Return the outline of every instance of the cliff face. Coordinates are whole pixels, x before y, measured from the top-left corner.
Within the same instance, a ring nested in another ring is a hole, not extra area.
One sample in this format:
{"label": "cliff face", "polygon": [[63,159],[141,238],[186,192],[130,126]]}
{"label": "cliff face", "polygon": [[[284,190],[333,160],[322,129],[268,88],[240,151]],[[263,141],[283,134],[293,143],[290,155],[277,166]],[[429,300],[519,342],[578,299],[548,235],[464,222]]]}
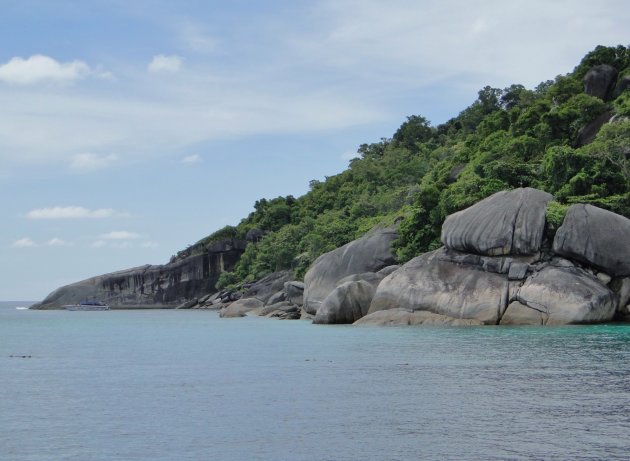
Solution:
{"label": "cliff face", "polygon": [[107,303],[111,308],[132,308],[136,307],[169,308],[174,307],[182,302],[214,291],[214,286],[221,272],[232,270],[245,248],[247,242],[234,239],[226,239],[213,244],[202,254],[181,258],[164,265],[147,265],[98,276],[58,288],[46,297],[42,302],[31,307],[35,309],[55,309],[67,304],[73,304],[86,300],[95,300]]}

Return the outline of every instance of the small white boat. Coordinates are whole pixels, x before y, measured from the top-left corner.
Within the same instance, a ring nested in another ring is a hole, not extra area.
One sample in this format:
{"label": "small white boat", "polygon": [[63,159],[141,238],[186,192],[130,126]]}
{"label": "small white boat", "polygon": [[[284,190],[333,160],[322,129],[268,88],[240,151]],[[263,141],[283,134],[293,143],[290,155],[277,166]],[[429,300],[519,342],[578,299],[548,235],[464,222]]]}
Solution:
{"label": "small white boat", "polygon": [[85,301],[78,304],[65,305],[61,307],[66,310],[75,311],[103,311],[110,310],[109,306],[104,303],[96,301]]}

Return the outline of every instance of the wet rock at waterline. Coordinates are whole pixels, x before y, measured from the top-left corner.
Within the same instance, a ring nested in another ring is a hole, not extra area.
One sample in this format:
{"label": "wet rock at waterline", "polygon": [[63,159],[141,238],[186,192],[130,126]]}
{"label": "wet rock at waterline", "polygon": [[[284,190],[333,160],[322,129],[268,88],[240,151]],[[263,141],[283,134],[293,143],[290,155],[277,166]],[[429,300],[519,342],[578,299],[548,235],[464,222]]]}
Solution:
{"label": "wet rock at waterline", "polygon": [[338,281],[349,275],[367,272],[374,272],[391,265],[396,261],[391,245],[398,236],[397,230],[389,229],[377,229],[362,237],[330,252],[324,254],[317,258],[306,274],[304,280],[305,287],[304,294],[304,307],[309,314],[316,314],[319,307],[323,301],[336,287]]}
{"label": "wet rock at waterline", "polygon": [[376,287],[372,284],[362,280],[357,281],[348,281],[340,285],[336,288],[324,299],[315,316],[313,323],[320,324],[345,324],[352,323],[366,315],[369,309]]}

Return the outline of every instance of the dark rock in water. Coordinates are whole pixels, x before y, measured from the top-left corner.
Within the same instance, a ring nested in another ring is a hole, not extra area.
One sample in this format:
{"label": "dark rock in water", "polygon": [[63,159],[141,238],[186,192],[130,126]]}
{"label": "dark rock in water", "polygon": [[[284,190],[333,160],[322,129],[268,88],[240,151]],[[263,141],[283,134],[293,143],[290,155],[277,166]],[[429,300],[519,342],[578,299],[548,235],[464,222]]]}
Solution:
{"label": "dark rock in water", "polygon": [[245,248],[245,242],[232,239],[226,239],[204,253],[179,259],[165,265],[147,265],[98,276],[58,288],[50,294],[40,303],[34,305],[31,309],[55,309],[67,304],[75,304],[87,299],[101,301],[114,308],[152,307],[159,308],[169,307],[173,308],[185,301],[202,296],[214,290],[214,286],[221,272],[233,268]]}
{"label": "dark rock in water", "polygon": [[336,288],[326,297],[318,310],[313,322],[316,324],[348,324],[354,322],[367,314],[375,291],[375,286],[365,281],[350,281],[340,285]]}
{"label": "dark rock in water", "polygon": [[323,301],[335,288],[338,281],[346,276],[359,273],[377,271],[394,263],[395,257],[391,247],[392,242],[398,237],[397,231],[390,229],[377,229],[354,241],[321,256],[314,262],[305,276],[304,307],[308,313],[315,314]]}
{"label": "dark rock in water", "polygon": [[243,317],[247,315],[247,313],[255,309],[261,308],[264,306],[263,302],[258,299],[254,298],[245,298],[234,302],[225,308],[220,311],[220,317],[225,318]]}
{"label": "dark rock in water", "polygon": [[199,304],[199,300],[198,302],[197,298],[192,299],[192,300],[182,303],[175,308],[178,309],[188,309],[192,308],[198,304]]}
{"label": "dark rock in water", "polygon": [[262,317],[289,319],[298,318],[300,317],[300,307],[287,301],[283,301],[278,303],[263,307],[258,314]]}
{"label": "dark rock in water", "polygon": [[616,81],[618,72],[613,66],[606,64],[603,64],[592,67],[584,76],[584,90],[586,94],[605,100],[614,88]]}
{"label": "dark rock in water", "polygon": [[540,251],[545,227],[546,204],[553,199],[551,194],[532,188],[520,188],[510,191],[498,192],[470,207],[447,217],[442,227],[442,241],[446,247],[456,250],[492,256],[513,254],[528,255]]}
{"label": "dark rock in water", "polygon": [[303,282],[295,281],[288,281],[290,282],[285,282],[284,287],[285,296],[288,301],[296,305],[301,306],[303,305],[303,301],[304,293],[305,286]]}
{"label": "dark rock in water", "polygon": [[271,296],[284,289],[284,283],[291,280],[291,272],[287,270],[275,272],[253,283],[243,295],[244,298],[255,297],[266,303]]}
{"label": "dark rock in water", "polygon": [[561,268],[549,266],[529,277],[519,290],[516,297],[521,305],[542,313],[541,322],[548,325],[565,324],[606,322],[613,318],[617,305],[617,296],[593,276],[578,268]]}
{"label": "dark rock in water", "polygon": [[297,306],[287,301],[282,301],[277,303],[269,305],[264,306],[258,313],[258,315],[263,316],[268,316],[274,313],[281,312],[298,312],[299,314],[300,308]]}
{"label": "dark rock in water", "polygon": [[553,251],[559,255],[585,263],[616,277],[626,276],[630,275],[630,220],[624,217],[603,209],[590,205],[579,204],[571,206],[568,210],[563,223],[556,233],[553,245]]}
{"label": "dark rock in water", "polygon": [[441,249],[413,259],[383,280],[379,285],[370,306],[369,313],[387,309],[400,308],[416,311],[425,311],[460,319],[476,319],[486,324],[496,324],[505,310],[509,295],[509,285],[507,276],[484,271],[473,266],[463,266],[439,259],[445,250]]}
{"label": "dark rock in water", "polygon": [[425,311],[416,311],[400,308],[396,308],[387,310],[374,312],[363,317],[355,322],[354,325],[361,326],[403,326],[408,325],[412,326],[421,325],[466,326],[484,325],[483,323],[475,319],[458,319]]}

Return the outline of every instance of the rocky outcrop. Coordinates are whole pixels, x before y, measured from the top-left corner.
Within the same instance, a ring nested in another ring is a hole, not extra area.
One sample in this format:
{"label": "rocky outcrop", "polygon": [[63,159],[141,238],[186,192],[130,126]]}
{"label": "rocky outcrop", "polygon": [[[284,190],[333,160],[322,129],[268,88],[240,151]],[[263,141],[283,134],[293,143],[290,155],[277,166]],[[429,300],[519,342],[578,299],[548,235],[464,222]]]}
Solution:
{"label": "rocky outcrop", "polygon": [[352,282],[363,281],[369,283],[375,287],[387,276],[378,272],[364,272],[366,273],[354,274],[345,277],[341,279],[337,282],[337,286],[341,285],[348,282]]}
{"label": "rocky outcrop", "polygon": [[436,314],[426,311],[416,311],[400,308],[395,308],[383,311],[377,311],[367,315],[356,321],[353,325],[364,326],[407,326],[428,325],[441,326],[466,326],[483,325],[483,323],[475,319],[457,319],[452,317]]}
{"label": "rocky outcrop", "polygon": [[481,266],[455,264],[446,258],[447,250],[441,249],[413,259],[398,270],[387,277],[379,286],[369,309],[369,313],[394,308],[401,308],[413,311],[426,311],[459,319],[476,319],[487,324],[496,324],[505,310],[509,296],[509,285],[507,275],[484,271]]}
{"label": "rocky outcrop", "polygon": [[268,305],[276,304],[277,303],[286,301],[286,294],[283,289],[283,291],[278,292],[273,295],[267,300],[265,304]]}
{"label": "rocky outcrop", "polygon": [[270,298],[280,291],[284,290],[284,284],[291,280],[291,271],[286,270],[272,273],[250,285],[243,295],[244,298],[255,297],[266,303]]}
{"label": "rocky outcrop", "polygon": [[501,320],[501,324],[515,324],[514,317],[521,316],[520,324],[543,324],[547,325],[581,323],[593,323],[610,321],[614,316],[617,304],[616,295],[596,278],[581,269],[573,267],[559,267],[547,266],[527,279],[523,286],[519,288],[515,296],[517,303],[511,304]]}
{"label": "rocky outcrop", "polygon": [[605,100],[612,92],[616,83],[618,72],[613,66],[607,64],[603,64],[592,67],[584,76],[584,90],[586,94]]}
{"label": "rocky outcrop", "polygon": [[263,308],[264,303],[258,299],[254,298],[248,298],[244,299],[241,299],[232,303],[228,306],[220,310],[220,317],[225,318],[229,318],[242,317],[246,316],[249,312],[255,309]]}
{"label": "rocky outcrop", "polygon": [[614,111],[610,110],[611,111],[606,111],[584,126],[578,131],[577,137],[574,143],[574,147],[581,147],[594,141],[602,126],[610,121],[614,115]]}
{"label": "rocky outcrop", "polygon": [[304,280],[305,285],[304,296],[304,307],[309,314],[315,314],[323,301],[336,287],[338,281],[349,275],[367,272],[375,272],[394,263],[395,257],[391,247],[392,241],[398,237],[397,231],[390,229],[377,229],[354,241],[321,256],[316,260],[306,274]]}
{"label": "rocky outcrop", "polygon": [[[413,259],[388,276],[379,284],[370,306],[367,318],[380,312],[394,310],[394,314],[380,314],[375,323],[412,323],[411,313],[422,312],[454,319],[469,320],[485,324],[519,325],[524,324],[548,325],[605,322],[630,314],[626,306],[630,298],[630,284],[627,277],[630,273],[630,220],[590,205],[573,206],[568,211],[563,224],[558,230],[552,247],[543,236],[545,229],[545,205],[551,197],[539,191],[522,189],[508,193],[498,193],[445,220],[442,235],[446,247]],[[531,216],[536,225],[517,223]],[[507,234],[503,236],[496,229],[501,229]],[[520,200],[524,195],[534,199]],[[460,248],[467,248],[469,252],[461,252]]]}
{"label": "rocky outcrop", "polygon": [[98,276],[58,288],[50,294],[40,303],[33,305],[32,309],[55,309],[67,304],[73,304],[86,300],[96,300],[107,303],[111,308],[133,308],[137,307],[172,308],[192,299],[200,297],[214,290],[214,286],[221,272],[232,270],[245,248],[245,242],[232,239],[226,239],[213,245],[205,253],[174,260],[170,263],[163,265],[147,265]]}
{"label": "rocky outcrop", "polygon": [[553,251],[567,258],[576,260],[601,270],[612,276],[620,277],[630,275],[630,220],[609,211],[589,205],[580,204],[571,206],[568,210],[562,226],[558,229],[553,242]]}
{"label": "rocky outcrop", "polygon": [[344,324],[353,323],[357,320],[366,315],[375,292],[375,286],[365,281],[349,281],[340,285],[331,292],[324,300],[316,314],[313,323],[320,324]]}
{"label": "rocky outcrop", "polygon": [[286,300],[295,305],[302,306],[303,304],[304,292],[305,286],[303,282],[297,281],[290,281],[284,283],[284,290]]}
{"label": "rocky outcrop", "polygon": [[278,303],[271,305],[266,306],[260,310],[257,314],[258,315],[270,318],[277,318],[283,320],[290,320],[299,319],[301,315],[301,309],[296,305],[287,301],[283,301]]}
{"label": "rocky outcrop", "polygon": [[533,188],[521,188],[510,191],[499,192],[466,209],[448,216],[443,224],[441,239],[445,246],[456,250],[485,255],[532,254],[540,250],[544,233],[546,205],[553,197],[547,193]]}

